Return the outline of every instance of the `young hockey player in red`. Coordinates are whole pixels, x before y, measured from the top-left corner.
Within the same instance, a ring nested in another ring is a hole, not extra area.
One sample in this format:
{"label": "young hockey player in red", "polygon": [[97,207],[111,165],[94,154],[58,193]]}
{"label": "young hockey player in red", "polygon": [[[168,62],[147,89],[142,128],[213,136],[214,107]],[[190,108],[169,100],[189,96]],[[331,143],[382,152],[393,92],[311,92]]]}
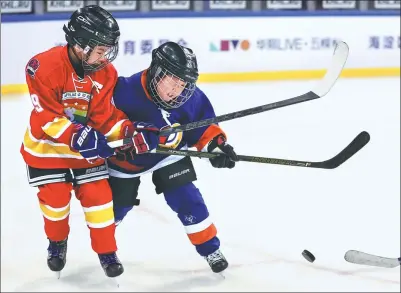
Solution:
{"label": "young hockey player in red", "polygon": [[[69,229],[69,218],[71,194],[75,193],[83,208],[87,225],[89,227],[92,247],[99,257],[101,265],[107,276],[114,277],[123,273],[123,267],[116,254],[115,225],[111,188],[108,183],[108,172],[105,159],[114,154],[114,150],[107,146],[107,141],[128,137],[133,135],[137,123],[130,122],[124,113],[115,108],[112,102],[113,89],[117,80],[117,72],[111,63],[117,56],[120,33],[118,24],[109,12],[95,5],[85,7],[74,12],[64,29],[67,45],[52,48],[33,57],[26,66],[26,79],[34,109],[31,113],[29,126],[25,134],[21,148],[21,153],[27,165],[28,180],[31,186],[38,187],[38,195],[40,206],[44,219],[44,228],[49,241],[47,263],[52,271],[60,272],[65,267]],[[141,135],[132,141],[139,145],[144,143],[145,136]]]}

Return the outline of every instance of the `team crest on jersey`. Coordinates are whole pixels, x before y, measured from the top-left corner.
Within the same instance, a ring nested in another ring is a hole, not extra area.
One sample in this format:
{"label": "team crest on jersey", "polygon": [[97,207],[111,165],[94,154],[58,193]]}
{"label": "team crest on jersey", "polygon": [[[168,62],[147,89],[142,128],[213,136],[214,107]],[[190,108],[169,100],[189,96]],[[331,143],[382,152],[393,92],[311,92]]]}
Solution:
{"label": "team crest on jersey", "polygon": [[[178,147],[182,140],[183,132],[177,132],[179,133],[174,133],[170,134],[167,138],[164,138],[163,143],[159,145],[161,147],[174,149]],[[173,123],[175,124],[165,126],[161,128],[161,130],[166,129],[171,127],[175,127],[181,125],[178,123]]]}
{"label": "team crest on jersey", "polygon": [[38,69],[40,64],[38,60],[34,58],[28,62],[26,69],[27,73],[33,78],[34,77],[36,72]]}
{"label": "team crest on jersey", "polygon": [[63,93],[62,97],[62,101],[64,108],[64,112],[70,121],[80,123],[86,123],[87,120],[88,108],[91,97],[91,94],[83,92],[79,92],[73,91],[75,92],[67,92]]}

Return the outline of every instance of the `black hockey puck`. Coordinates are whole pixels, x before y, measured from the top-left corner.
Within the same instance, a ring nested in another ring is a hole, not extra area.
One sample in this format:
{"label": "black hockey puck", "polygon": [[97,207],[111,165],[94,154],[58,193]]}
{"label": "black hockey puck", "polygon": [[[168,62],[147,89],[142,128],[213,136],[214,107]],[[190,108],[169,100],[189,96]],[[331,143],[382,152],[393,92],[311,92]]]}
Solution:
{"label": "black hockey puck", "polygon": [[303,257],[307,260],[312,263],[315,261],[315,257],[312,253],[307,250],[304,250],[302,253]]}

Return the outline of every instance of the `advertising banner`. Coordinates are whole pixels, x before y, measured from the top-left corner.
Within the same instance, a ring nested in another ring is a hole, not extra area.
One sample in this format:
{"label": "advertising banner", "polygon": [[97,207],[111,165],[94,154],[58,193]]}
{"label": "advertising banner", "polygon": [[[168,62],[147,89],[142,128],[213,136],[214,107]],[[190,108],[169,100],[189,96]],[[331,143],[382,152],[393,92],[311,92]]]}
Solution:
{"label": "advertising banner", "polygon": [[1,13],[27,13],[32,12],[32,1],[12,1],[2,0],[0,1]]}
{"label": "advertising banner", "polygon": [[323,0],[322,3],[322,8],[325,9],[355,9],[356,7],[356,1],[347,1]]}
{"label": "advertising banner", "polygon": [[279,1],[281,0],[272,1],[268,0],[267,2],[266,0],[266,8],[269,9],[302,9],[302,1],[300,0],[285,0]]}
{"label": "advertising banner", "polygon": [[244,0],[242,1],[232,1],[210,0],[209,3],[209,8],[213,10],[224,9],[246,9],[247,7],[247,2],[249,2]]}
{"label": "advertising banner", "polygon": [[72,12],[84,6],[84,1],[46,1],[47,5],[47,11],[50,12]]}
{"label": "advertising banner", "polygon": [[[358,69],[354,75],[363,74],[363,70],[369,70],[370,74],[380,74],[379,68],[400,68],[400,34],[399,17],[390,17],[366,16],[364,17],[339,17],[335,19],[324,17],[246,18],[177,18],[127,19],[118,19],[121,32],[119,47],[119,54],[114,63],[120,75],[130,75],[134,72],[147,68],[151,61],[151,51],[166,41],[173,41],[193,49],[198,59],[199,69],[203,79],[209,75],[218,79],[227,74],[234,74],[266,72],[273,75],[280,72],[293,71],[300,75],[305,71],[322,70],[329,64],[337,39],[348,43],[351,50],[345,70]],[[1,68],[2,84],[25,83],[25,66],[31,57],[54,46],[65,44],[63,21],[46,21],[44,22],[2,23],[2,39],[13,40],[13,45],[1,42]]]}
{"label": "advertising banner", "polygon": [[154,0],[151,2],[151,6],[152,10],[189,10],[190,8],[190,1],[179,1],[181,0],[172,1]]}
{"label": "advertising banner", "polygon": [[400,9],[401,5],[400,6],[401,2],[400,0],[386,0],[388,1],[382,0],[375,0],[374,3],[374,8],[379,9]]}
{"label": "advertising banner", "polygon": [[137,1],[117,0],[113,0],[109,1],[99,1],[99,5],[105,9],[112,11],[120,11],[124,10],[125,11],[129,11],[136,10],[137,8]]}

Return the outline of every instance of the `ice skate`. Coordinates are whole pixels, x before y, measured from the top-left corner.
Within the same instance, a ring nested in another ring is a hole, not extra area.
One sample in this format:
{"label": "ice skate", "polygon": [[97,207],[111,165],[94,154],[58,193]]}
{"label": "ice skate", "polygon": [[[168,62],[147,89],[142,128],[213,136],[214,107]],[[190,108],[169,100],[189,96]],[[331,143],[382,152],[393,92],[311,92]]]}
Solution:
{"label": "ice skate", "polygon": [[124,269],[122,265],[115,252],[111,253],[105,254],[99,254],[99,259],[102,267],[106,275],[107,276],[111,278],[115,281],[117,287],[119,287],[119,283],[117,277],[121,275],[124,271]]}
{"label": "ice skate", "polygon": [[107,276],[112,278],[121,275],[124,271],[124,269],[115,252],[107,254],[99,254],[99,259],[102,267],[106,275]]}
{"label": "ice skate", "polygon": [[47,260],[47,264],[50,270],[56,272],[57,279],[58,278],[60,278],[61,271],[64,267],[66,263],[67,245],[67,239],[60,241],[53,241],[49,239],[48,253]]}
{"label": "ice skate", "polygon": [[214,252],[205,257],[204,257],[207,261],[209,265],[214,273],[220,273],[225,270],[228,266],[228,263],[224,256],[219,249]]}

